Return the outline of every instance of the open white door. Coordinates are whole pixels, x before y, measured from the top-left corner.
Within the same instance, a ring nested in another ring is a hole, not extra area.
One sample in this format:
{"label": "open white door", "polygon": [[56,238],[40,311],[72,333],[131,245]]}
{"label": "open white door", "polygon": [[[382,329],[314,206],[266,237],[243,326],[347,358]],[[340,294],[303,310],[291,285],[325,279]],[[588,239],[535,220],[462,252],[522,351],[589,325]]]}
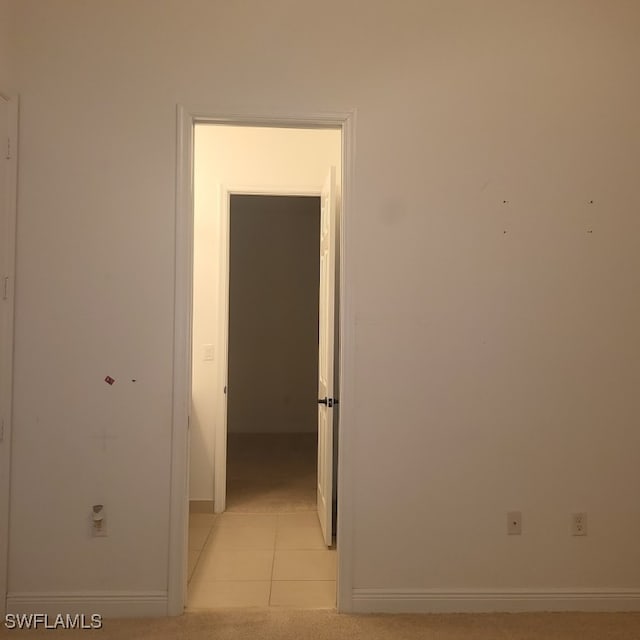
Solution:
{"label": "open white door", "polygon": [[333,450],[333,417],[335,401],[334,394],[334,318],[336,241],[335,224],[335,168],[332,167],[324,185],[321,196],[320,263],[319,315],[318,436],[317,494],[317,510],[325,542],[329,547],[332,543]]}
{"label": "open white door", "polygon": [[17,162],[17,99],[0,96],[0,614],[4,618],[6,608],[9,513],[10,435],[11,424],[14,297]]}

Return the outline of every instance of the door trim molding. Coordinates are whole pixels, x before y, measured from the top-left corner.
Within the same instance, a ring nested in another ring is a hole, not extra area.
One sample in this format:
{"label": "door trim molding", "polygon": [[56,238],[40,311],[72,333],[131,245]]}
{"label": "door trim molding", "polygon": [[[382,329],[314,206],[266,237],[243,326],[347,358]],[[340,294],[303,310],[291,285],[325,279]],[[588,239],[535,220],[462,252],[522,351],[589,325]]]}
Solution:
{"label": "door trim molding", "polygon": [[[7,320],[6,335],[1,338],[7,345],[0,362],[0,394],[6,401],[1,410],[0,417],[3,421],[2,436],[0,443],[0,616],[5,617],[7,602],[10,517],[10,481],[12,426],[13,372],[15,293],[16,227],[17,219],[18,114],[19,102],[18,96],[5,96],[0,93],[0,100],[8,106],[8,133],[11,151],[10,157],[6,158],[5,140],[1,141],[0,161],[7,163],[7,188],[0,215],[6,215],[7,236],[1,240],[6,243],[6,265],[0,265],[0,278],[7,278],[7,300],[1,303],[7,305]],[[4,290],[4,283],[0,281],[0,290]]]}
{"label": "door trim molding", "polygon": [[338,469],[338,515],[337,530],[338,550],[337,606],[339,611],[352,611],[354,485],[351,471],[354,412],[353,402],[355,350],[354,335],[354,295],[350,265],[345,258],[349,253],[353,223],[353,199],[356,110],[333,112],[253,112],[240,109],[222,113],[214,108],[177,106],[175,262],[174,325],[170,512],[167,613],[178,616],[183,612],[186,599],[187,565],[189,420],[190,406],[192,342],[191,338],[193,265],[193,137],[195,124],[201,123],[298,128],[339,128],[342,133],[342,188],[341,207],[339,323],[341,336],[339,348],[340,372],[339,378],[340,418]]}

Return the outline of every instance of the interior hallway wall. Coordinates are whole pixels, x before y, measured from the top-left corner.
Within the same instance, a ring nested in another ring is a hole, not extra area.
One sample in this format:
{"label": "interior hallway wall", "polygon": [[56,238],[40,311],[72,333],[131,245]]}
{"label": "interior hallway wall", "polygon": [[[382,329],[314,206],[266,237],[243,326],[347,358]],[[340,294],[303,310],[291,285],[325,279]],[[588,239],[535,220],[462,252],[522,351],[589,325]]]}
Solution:
{"label": "interior hallway wall", "polygon": [[320,230],[320,197],[232,195],[231,199],[230,236],[228,423],[228,433],[317,433],[319,252]]}
{"label": "interior hallway wall", "polygon": [[[220,379],[217,364],[221,352],[218,297],[221,274],[219,260],[219,235],[221,190],[234,188],[314,190],[320,192],[330,166],[336,166],[337,176],[341,174],[341,134],[335,130],[309,130],[211,125],[198,125],[195,136],[194,217],[193,365],[192,372],[193,393],[191,435],[190,500],[213,500],[214,444],[217,411],[226,379]],[[213,347],[213,360],[205,360],[205,344]]]}

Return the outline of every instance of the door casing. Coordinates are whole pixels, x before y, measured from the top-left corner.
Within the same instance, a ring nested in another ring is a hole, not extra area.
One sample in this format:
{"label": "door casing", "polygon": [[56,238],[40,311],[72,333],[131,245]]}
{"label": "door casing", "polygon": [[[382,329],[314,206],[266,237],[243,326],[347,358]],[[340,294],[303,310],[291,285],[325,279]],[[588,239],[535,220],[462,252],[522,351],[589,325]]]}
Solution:
{"label": "door casing", "polygon": [[337,606],[339,611],[347,612],[353,609],[352,594],[354,486],[351,473],[354,409],[352,401],[354,382],[355,344],[353,338],[355,321],[348,248],[351,237],[355,147],[355,110],[326,113],[273,112],[269,113],[241,112],[221,113],[213,109],[177,107],[177,130],[174,322],[173,387],[170,517],[168,572],[168,615],[181,615],[186,602],[187,568],[189,448],[189,418],[191,399],[193,252],[193,174],[195,125],[200,123],[295,128],[335,128],[341,130],[342,148],[342,188],[340,214],[340,248],[339,317],[339,387],[337,394],[341,401],[339,434],[337,543],[339,550],[337,584]]}
{"label": "door casing", "polygon": [[2,312],[6,314],[7,322],[4,335],[0,337],[3,346],[0,364],[0,394],[4,400],[0,412],[0,615],[3,620],[6,613],[6,601],[8,585],[9,530],[10,520],[10,483],[13,379],[13,348],[15,293],[15,270],[17,206],[18,100],[16,96],[6,97],[0,93],[0,99],[7,108],[7,128],[8,140],[0,140],[0,162],[5,162],[6,192],[0,205],[1,227],[3,231],[3,236],[0,241],[6,243],[4,264],[0,264],[0,302],[3,306]]}

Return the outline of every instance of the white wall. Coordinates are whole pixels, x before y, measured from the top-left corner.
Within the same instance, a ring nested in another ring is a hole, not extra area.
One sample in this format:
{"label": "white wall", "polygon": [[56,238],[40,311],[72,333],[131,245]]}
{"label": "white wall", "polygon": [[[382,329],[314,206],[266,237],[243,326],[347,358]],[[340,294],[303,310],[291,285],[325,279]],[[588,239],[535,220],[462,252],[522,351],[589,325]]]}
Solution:
{"label": "white wall", "polygon": [[[490,594],[515,588],[535,591],[640,589],[640,516],[636,489],[640,482],[640,439],[637,392],[640,376],[640,268],[637,169],[640,159],[640,87],[638,83],[640,4],[623,0],[487,0],[368,2],[329,0],[320,7],[285,0],[214,3],[202,0],[114,0],[104,3],[75,0],[14,0],[16,85],[22,97],[10,582],[11,592],[166,590],[167,572],[174,260],[175,106],[179,102],[228,112],[239,106],[267,112],[281,108],[312,112],[358,108],[354,200],[345,258],[354,307],[355,373],[351,434],[355,449],[348,468],[356,495],[348,518],[354,525],[352,581],[360,607],[373,607],[367,589],[381,589],[382,607],[425,608],[429,591]],[[98,542],[85,537],[88,506],[100,499],[108,506],[111,536]],[[568,536],[569,512],[588,511],[590,536]],[[506,537],[505,512],[523,510],[524,535]],[[104,448],[95,435],[105,428],[111,437]],[[102,381],[108,373],[118,380],[112,388]]]}
{"label": "white wall", "polygon": [[[219,344],[218,287],[220,278],[217,247],[219,222],[220,190],[234,188],[320,190],[330,166],[335,166],[340,174],[341,156],[341,136],[338,130],[310,130],[209,125],[200,125],[196,128],[194,160],[194,257],[193,392],[191,436],[190,499],[195,500],[213,500],[214,454],[214,433],[218,404],[224,383],[219,380],[218,358],[223,346]],[[203,360],[203,345],[214,344],[214,361]]]}

